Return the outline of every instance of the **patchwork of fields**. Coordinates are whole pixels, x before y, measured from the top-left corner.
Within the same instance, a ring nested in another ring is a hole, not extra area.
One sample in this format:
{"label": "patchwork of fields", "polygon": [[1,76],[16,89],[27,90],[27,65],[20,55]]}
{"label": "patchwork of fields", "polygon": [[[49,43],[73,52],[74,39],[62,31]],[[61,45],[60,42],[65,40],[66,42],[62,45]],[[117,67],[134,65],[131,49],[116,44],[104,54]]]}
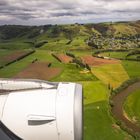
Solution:
{"label": "patchwork of fields", "polygon": [[[84,136],[84,140],[91,140],[95,139],[100,140],[113,140],[111,139],[118,140],[123,140],[125,139],[130,140],[134,139],[130,136],[117,125],[115,120],[112,117],[109,112],[109,105],[110,87],[116,88],[122,83],[127,80],[131,77],[135,77],[140,76],[139,69],[139,62],[132,62],[124,60],[122,61],[116,61],[108,60],[106,64],[104,59],[102,65],[91,65],[91,71],[87,70],[84,68],[78,66],[74,63],[69,63],[69,61],[60,62],[56,58],[52,56],[52,53],[53,52],[41,49],[37,49],[34,53],[27,56],[22,59],[15,62],[5,67],[0,70],[0,77],[12,78],[35,78],[48,80],[53,81],[66,81],[75,82],[79,83],[83,85],[84,97],[84,130],[85,134]],[[81,57],[85,57],[91,54],[91,51],[79,52],[81,51],[73,51],[73,55],[74,54]],[[11,51],[6,51],[8,52],[2,50],[0,54],[1,58],[11,54]],[[91,63],[94,63],[95,58],[92,60],[91,58]],[[61,54],[62,58],[66,55]],[[135,69],[135,72],[132,71]],[[69,58],[71,57],[66,57]]]}
{"label": "patchwork of fields", "polygon": [[[135,22],[109,23],[89,24],[55,25],[33,26],[22,26],[10,25],[0,26],[0,78],[26,78],[48,80],[54,82],[62,81],[79,83],[83,85],[84,101],[84,140],[133,140],[137,138],[132,136],[127,133],[127,132],[120,128],[120,121],[112,117],[111,108],[114,104],[109,100],[111,91],[117,88],[126,80],[140,77],[140,20]],[[137,123],[140,124],[140,116],[139,111],[140,105],[139,101],[140,95],[140,91],[136,90],[126,100],[123,109],[128,119]]]}

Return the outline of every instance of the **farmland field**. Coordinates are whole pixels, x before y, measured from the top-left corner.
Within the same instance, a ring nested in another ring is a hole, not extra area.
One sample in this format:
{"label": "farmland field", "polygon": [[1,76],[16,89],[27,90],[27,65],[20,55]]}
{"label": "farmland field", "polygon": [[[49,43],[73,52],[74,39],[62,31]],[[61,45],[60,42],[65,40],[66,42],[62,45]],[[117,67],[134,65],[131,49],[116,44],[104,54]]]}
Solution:
{"label": "farmland field", "polygon": [[0,58],[1,58],[6,55],[7,55],[13,51],[6,50],[4,49],[0,49]]}
{"label": "farmland field", "polygon": [[129,52],[106,52],[99,54],[102,56],[113,58],[120,58],[125,59],[127,55]]}
{"label": "farmland field", "polygon": [[4,66],[10,63],[14,63],[13,62],[23,58],[27,55],[29,55],[35,51],[27,50],[26,51],[24,50],[20,51],[22,50],[18,51],[7,51],[7,53],[4,52],[0,57],[1,57],[0,62],[0,66]]}
{"label": "farmland field", "polygon": [[93,103],[102,101],[107,100],[108,100],[109,95],[109,91],[107,87],[108,86],[106,86],[100,81],[84,81],[79,83],[83,85],[84,95],[84,104],[87,105]]}
{"label": "farmland field", "polygon": [[106,65],[98,67],[94,67],[92,68],[92,72],[96,77],[102,81],[107,85],[112,87],[115,88],[119,86],[125,81],[129,79],[129,77],[127,73],[121,64],[108,64],[110,65]]}
{"label": "farmland field", "polygon": [[139,112],[140,106],[140,101],[139,103],[140,95],[140,90],[138,90],[134,91],[131,95],[128,96],[124,104],[124,110],[127,115],[132,121],[132,122],[136,123],[138,123],[136,124],[140,126],[140,110]]}
{"label": "farmland field", "polygon": [[62,67],[64,68],[62,74],[52,80],[55,81],[65,81],[69,82],[68,81],[72,82],[81,81],[92,81],[90,80],[96,81],[97,79],[93,74],[89,72],[87,73],[82,73],[83,69],[81,68],[77,68],[76,65],[72,64],[68,64]]}
{"label": "farmland field", "polygon": [[127,72],[129,76],[129,77],[133,78],[140,77],[140,62],[138,61],[139,62],[135,61],[122,61],[122,64],[124,68]]}
{"label": "farmland field", "polygon": [[[120,140],[127,139],[131,139],[131,137],[126,134],[127,133],[122,132],[120,128],[116,125],[114,120],[113,120],[109,114],[108,110],[109,110],[108,100],[109,96],[109,91],[107,87],[100,81],[82,81],[84,82],[79,82],[83,85],[84,91],[84,106],[85,104],[84,111],[84,128],[85,134],[84,138],[85,140],[100,139],[98,140],[107,139],[111,140],[113,139]],[[96,121],[93,121],[94,120]]]}
{"label": "farmland field", "polygon": [[3,50],[4,49],[0,50],[0,66],[1,66],[6,62],[3,60],[3,56],[4,58],[5,56],[10,54],[10,53],[15,51]]}
{"label": "farmland field", "polygon": [[[84,128],[85,134],[84,139],[87,140],[94,140],[92,139],[99,140],[122,140],[126,139],[130,140],[133,139],[132,137],[128,135],[119,128],[109,114],[108,110],[109,110],[108,102],[106,101],[101,101],[99,102],[93,103],[86,105],[85,104],[84,111],[85,123]],[[93,121],[94,120],[96,121]]]}
{"label": "farmland field", "polygon": [[[0,77],[8,77],[6,78],[11,77],[13,77],[18,73],[23,70],[30,64],[31,64],[31,63],[34,59],[38,59],[39,61],[46,62],[53,62],[53,66],[56,65],[60,65],[55,58],[54,59],[51,55],[51,54],[45,52],[47,51],[38,50],[36,52],[27,57],[26,57],[23,59],[14,63],[13,64],[8,66],[3,69],[0,70]],[[10,68],[10,72],[9,70]]]}
{"label": "farmland field", "polygon": [[28,67],[16,75],[14,78],[19,78],[23,79],[24,78],[32,79],[32,78],[36,79],[49,80],[53,78],[54,77],[55,77],[61,73],[61,69],[59,68],[49,68],[48,65],[49,67],[49,63],[41,62],[36,62],[31,64],[28,66]]}
{"label": "farmland field", "polygon": [[71,62],[73,58],[64,54],[60,53],[62,54],[53,54],[59,61],[63,63],[67,63]]}
{"label": "farmland field", "polygon": [[117,60],[112,60],[97,58],[89,55],[87,56],[83,56],[82,59],[83,62],[91,66],[98,66],[106,64],[115,64],[120,62]]}
{"label": "farmland field", "polygon": [[[28,49],[32,48],[32,44],[23,42],[21,42],[13,41],[15,42],[11,41],[9,42],[3,42],[1,43],[0,41],[0,49],[6,49],[11,50],[20,49],[18,50],[24,49]],[[19,48],[19,46],[20,46],[20,47]]]}

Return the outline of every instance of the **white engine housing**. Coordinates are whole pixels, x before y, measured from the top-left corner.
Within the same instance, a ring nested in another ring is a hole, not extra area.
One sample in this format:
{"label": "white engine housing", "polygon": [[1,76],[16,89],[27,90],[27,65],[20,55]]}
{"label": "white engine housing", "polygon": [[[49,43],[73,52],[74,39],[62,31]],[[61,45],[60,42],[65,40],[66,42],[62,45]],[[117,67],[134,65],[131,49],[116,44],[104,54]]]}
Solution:
{"label": "white engine housing", "polygon": [[[35,80],[28,80],[6,79],[0,79],[0,120],[3,125],[19,139],[28,140],[82,140],[82,121],[83,123],[82,116],[82,86],[78,84],[72,83],[62,83],[64,82],[56,83],[50,83],[45,81]],[[0,140],[1,138],[1,132],[0,134]]]}

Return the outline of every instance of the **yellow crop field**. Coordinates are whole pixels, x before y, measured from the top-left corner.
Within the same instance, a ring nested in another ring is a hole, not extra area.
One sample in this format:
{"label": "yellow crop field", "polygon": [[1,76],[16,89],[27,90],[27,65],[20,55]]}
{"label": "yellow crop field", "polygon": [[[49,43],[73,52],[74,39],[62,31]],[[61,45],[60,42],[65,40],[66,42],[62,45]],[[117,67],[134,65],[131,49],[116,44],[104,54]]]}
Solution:
{"label": "yellow crop field", "polygon": [[112,86],[110,87],[117,88],[119,85],[120,87],[120,84],[129,79],[129,77],[127,73],[123,67],[122,64],[111,64],[107,65],[95,67],[92,68],[92,73],[99,79],[106,84]]}

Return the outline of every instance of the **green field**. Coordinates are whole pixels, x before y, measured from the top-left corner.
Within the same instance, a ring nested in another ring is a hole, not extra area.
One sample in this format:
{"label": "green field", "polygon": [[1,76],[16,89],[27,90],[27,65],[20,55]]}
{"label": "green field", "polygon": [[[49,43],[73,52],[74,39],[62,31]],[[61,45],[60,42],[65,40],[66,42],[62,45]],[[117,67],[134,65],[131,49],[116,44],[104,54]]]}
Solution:
{"label": "green field", "polygon": [[65,39],[67,38],[58,39],[57,41],[57,38],[54,42],[54,40],[49,40],[49,42],[44,45],[43,45],[41,49],[49,50],[53,51],[57,51],[61,52],[60,51],[64,52],[70,50],[74,50],[78,48],[82,50],[83,48],[83,50],[90,49],[89,46],[86,45],[84,41],[85,38],[83,37],[76,37],[78,38],[74,38],[71,42],[70,44],[66,44],[71,40]]}
{"label": "green field", "polygon": [[120,65],[119,63],[117,64],[111,64],[97,67],[93,67],[92,69],[92,73],[99,79],[105,83],[105,84],[109,86],[109,85],[114,88],[115,88],[121,85],[122,83],[123,82],[129,79],[129,77],[127,73],[123,67],[121,63]]}
{"label": "green field", "polygon": [[98,79],[92,74],[90,73],[84,73],[84,74],[80,72],[84,69],[80,68],[77,68],[76,65],[72,64],[68,64],[64,66],[62,65],[63,70],[62,74],[58,76],[54,79],[52,80],[55,81],[69,81],[73,82],[80,81],[89,81],[93,80],[94,81]]}
{"label": "green field", "polygon": [[122,64],[124,68],[127,72],[130,78],[133,78],[140,77],[140,62],[134,61],[122,61]]}
{"label": "green field", "polygon": [[1,58],[11,53],[12,51],[1,49],[0,50],[0,58]]}
{"label": "green field", "polygon": [[[140,56],[140,54],[136,54],[132,55],[129,56],[128,54],[132,52],[128,50],[129,51],[123,51],[125,52],[121,51],[119,52],[115,51],[111,51],[105,52],[99,54],[100,56],[112,58],[121,59],[138,59],[136,58]],[[137,50],[138,50],[138,49],[137,48]],[[128,56],[127,57],[127,55],[128,55]]]}
{"label": "green field", "polygon": [[102,101],[94,103],[86,105],[85,104],[84,111],[84,124],[85,122],[84,129],[85,133],[84,138],[84,140],[122,140],[126,139],[128,140],[132,140],[133,138],[128,135],[128,134],[124,132],[116,125],[114,121],[111,117],[108,111],[109,109],[108,102],[106,101]]}
{"label": "green field", "polygon": [[72,53],[77,57],[79,57],[87,55],[92,55],[93,51],[94,50],[85,50],[77,51],[79,50],[75,51],[77,50],[73,51],[69,51]]}
{"label": "green field", "polygon": [[108,102],[109,92],[108,88],[100,81],[93,82],[91,81],[87,82],[81,82],[82,86],[83,84],[84,92],[84,105],[85,103],[84,110],[84,135],[84,140],[122,140],[126,139],[130,140],[133,139],[124,132],[116,125],[114,120],[112,118],[109,113],[109,106]]}
{"label": "green field", "polygon": [[4,63],[5,65],[5,62],[2,58],[9,54],[13,52],[14,51],[5,50],[1,49],[0,52],[0,65],[1,67]]}
{"label": "green field", "polygon": [[139,109],[140,105],[139,98],[140,100],[140,89],[135,91],[130,95],[128,96],[124,104],[124,110],[127,115],[133,122],[138,124],[140,127],[140,113]]}
{"label": "green field", "polygon": [[10,50],[21,49],[29,49],[33,47],[33,45],[29,43],[22,42],[18,42],[14,41],[15,42],[11,41],[9,42],[3,42],[1,43],[0,41],[0,49],[6,49]]}
{"label": "green field", "polygon": [[118,58],[122,59],[125,59],[128,53],[129,52],[106,52],[99,54],[102,56],[113,58],[115,58],[120,59]]}
{"label": "green field", "polygon": [[109,91],[107,87],[108,86],[106,86],[100,81],[84,81],[79,83],[83,85],[83,89],[85,94],[84,95],[84,104],[86,105],[91,104],[97,102],[103,101],[104,100],[108,100],[109,95]]}
{"label": "green field", "polygon": [[128,117],[135,123],[140,126],[140,101],[139,103],[140,97],[140,90],[136,90],[136,91],[132,93],[132,94],[128,96],[124,104],[124,110]]}

